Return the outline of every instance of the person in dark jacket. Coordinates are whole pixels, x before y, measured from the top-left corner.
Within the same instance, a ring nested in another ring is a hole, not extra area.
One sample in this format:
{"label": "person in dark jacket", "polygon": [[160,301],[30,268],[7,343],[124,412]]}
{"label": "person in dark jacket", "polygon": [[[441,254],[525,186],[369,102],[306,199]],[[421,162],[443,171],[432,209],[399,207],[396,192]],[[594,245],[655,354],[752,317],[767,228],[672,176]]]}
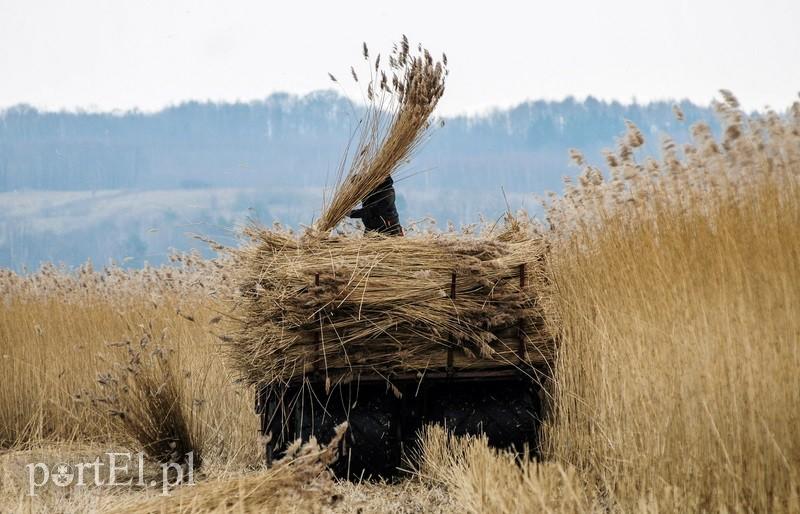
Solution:
{"label": "person in dark jacket", "polygon": [[401,236],[403,233],[395,203],[395,192],[391,175],[362,200],[362,207],[350,212],[349,217],[362,220],[365,228],[365,233],[372,232]]}

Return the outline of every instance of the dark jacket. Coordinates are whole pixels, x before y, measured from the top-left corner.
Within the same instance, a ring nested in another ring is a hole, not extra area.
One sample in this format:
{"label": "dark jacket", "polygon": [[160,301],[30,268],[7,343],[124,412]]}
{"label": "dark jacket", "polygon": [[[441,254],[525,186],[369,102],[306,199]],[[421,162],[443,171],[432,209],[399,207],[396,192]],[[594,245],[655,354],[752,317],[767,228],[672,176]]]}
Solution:
{"label": "dark jacket", "polygon": [[367,232],[373,231],[390,235],[404,235],[395,203],[395,192],[392,178],[388,177],[362,200],[362,208],[351,211],[348,217],[361,219]]}

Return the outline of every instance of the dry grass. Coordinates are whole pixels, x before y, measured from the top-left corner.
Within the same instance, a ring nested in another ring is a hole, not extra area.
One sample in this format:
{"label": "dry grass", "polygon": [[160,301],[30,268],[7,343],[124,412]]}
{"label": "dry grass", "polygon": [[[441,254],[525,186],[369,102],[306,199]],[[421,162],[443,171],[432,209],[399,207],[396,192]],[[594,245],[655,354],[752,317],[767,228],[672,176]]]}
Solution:
{"label": "dry grass", "polygon": [[177,361],[179,356],[174,349],[164,346],[167,331],[162,332],[160,340],[153,336],[149,327],[143,327],[139,337],[117,343],[123,350],[108,373],[102,373],[98,379],[102,387],[103,396],[91,399],[94,406],[110,416],[111,424],[116,433],[127,436],[147,453],[149,457],[160,462],[170,462],[182,465],[188,464],[188,454],[192,454],[192,466],[200,466],[202,462],[202,428],[194,419],[195,402],[187,405],[184,399],[187,395],[181,375],[181,363]]}
{"label": "dry grass", "polygon": [[[441,61],[434,60],[429,52],[419,45],[416,52],[410,47],[408,39],[404,36],[395,47],[388,60],[388,70],[381,68],[380,54],[372,62],[365,43],[363,53],[370,79],[367,85],[367,108],[356,133],[357,144],[348,164],[347,155],[340,168],[336,191],[314,227],[316,233],[323,237],[338,225],[358,203],[408,160],[424,139],[430,125],[429,119],[444,92],[447,72],[445,56]],[[353,78],[358,82],[356,71],[351,68]]]}
{"label": "dry grass", "polygon": [[602,501],[596,496],[592,497],[574,468],[556,463],[540,463],[526,457],[490,448],[485,437],[455,437],[439,426],[432,426],[425,429],[421,435],[421,445],[415,466],[415,474],[422,482],[441,485],[446,488],[454,505],[454,511],[476,513],[521,513],[534,512],[583,513],[604,511]]}
{"label": "dry grass", "polygon": [[636,162],[633,151],[641,137],[628,132],[608,160],[615,163],[610,181],[602,180],[593,168],[585,167],[579,184],[553,205],[550,214],[557,228],[549,261],[554,287],[550,294],[549,318],[562,343],[557,368],[554,417],[546,434],[552,458],[573,464],[604,493],[610,505],[626,510],[639,509],[640,503],[672,506],[676,500],[684,511],[797,512],[800,465],[800,373],[800,288],[800,103],[784,119],[774,113],[747,119],[729,95],[725,104],[716,104],[725,126],[722,141],[715,140],[705,124],[692,127],[693,143],[683,149],[683,159],[671,141],[665,140],[663,161]]}
{"label": "dry grass", "polygon": [[170,496],[135,501],[127,505],[121,504],[108,512],[119,514],[146,514],[153,513],[172,514],[218,512],[319,512],[326,507],[334,505],[339,499],[334,490],[334,483],[327,467],[336,458],[337,448],[347,428],[345,423],[336,428],[336,434],[328,444],[321,447],[314,439],[302,445],[296,444],[289,448],[286,455],[267,470],[230,478],[205,481],[193,487],[180,489]]}
{"label": "dry grass", "polygon": [[[513,242],[495,238],[486,241],[431,237],[405,238],[363,237],[341,232],[333,238],[330,233],[358,203],[409,159],[430,126],[429,119],[443,93],[446,74],[446,56],[439,63],[420,45],[414,53],[405,35],[388,58],[391,83],[378,55],[373,62],[365,43],[362,51],[370,78],[367,87],[368,108],[357,133],[358,142],[346,173],[347,155],[343,162],[335,194],[316,224],[299,237],[287,231],[252,226],[246,232],[248,240],[242,248],[228,250],[237,293],[232,304],[227,353],[241,377],[249,384],[262,385],[287,381],[323,369],[327,377],[373,370],[386,375],[398,371],[418,371],[446,365],[448,348],[460,348],[467,354],[513,366],[530,367],[531,361],[544,362],[552,353],[534,297],[514,281],[525,283],[525,273],[537,276],[536,257],[541,255],[541,237],[519,231]],[[520,323],[528,335],[516,335]],[[358,83],[358,73],[351,67],[352,78]],[[527,263],[530,271],[513,269]],[[459,274],[451,285],[453,271]]]}
{"label": "dry grass", "polygon": [[[3,301],[0,305],[0,440],[6,450],[0,461],[33,459],[31,451],[67,452],[64,445],[135,444],[87,400],[103,393],[96,375],[114,369],[112,355],[123,350],[105,345],[149,333],[155,341],[166,328],[164,343],[181,374],[177,390],[192,426],[202,426],[197,444],[203,449],[202,481],[198,487],[174,490],[174,499],[150,498],[150,493],[132,490],[90,489],[26,499],[4,472],[0,492],[0,511],[104,511],[114,507],[130,511],[303,510],[385,512],[591,512],[800,512],[800,439],[795,428],[800,425],[800,351],[800,250],[800,103],[785,116],[745,117],[728,94],[718,108],[726,126],[720,141],[703,125],[692,127],[693,144],[681,149],[667,139],[661,160],[642,159],[637,150],[644,136],[633,125],[607,157],[613,172],[607,178],[574,155],[585,169],[547,211],[555,228],[547,234],[549,287],[540,297],[549,327],[559,340],[552,418],[546,428],[547,463],[521,462],[515,456],[489,449],[481,438],[456,439],[437,429],[427,430],[416,475],[399,484],[330,484],[317,461],[298,472],[258,470],[259,448],[250,390],[234,383],[217,353],[218,312],[207,291],[230,294],[232,288],[215,263],[197,263],[187,269],[64,273],[53,269],[25,278],[5,272],[0,279]],[[311,255],[321,270],[331,262],[320,253]],[[305,286],[313,285],[313,274],[290,278]],[[368,238],[351,246],[391,244]],[[438,235],[448,246],[456,236]],[[496,247],[516,245],[512,237]],[[392,290],[386,281],[376,293]]]}
{"label": "dry grass", "polygon": [[[234,383],[217,352],[218,308],[207,292],[225,289],[224,279],[213,262],[198,262],[194,257],[182,256],[187,265],[175,268],[124,271],[117,269],[94,271],[87,267],[75,275],[49,268],[25,277],[6,274],[0,287],[9,292],[0,306],[0,374],[4,379],[0,394],[0,444],[6,448],[23,448],[49,441],[93,441],[130,443],[132,432],[120,431],[120,414],[126,412],[143,428],[150,422],[153,430],[167,420],[174,428],[183,424],[197,437],[181,436],[179,440],[192,440],[191,446],[202,449],[208,462],[257,463],[257,421],[252,414],[252,396]],[[125,348],[134,348],[140,364],[127,369],[128,361],[121,368],[119,359],[130,357]],[[113,380],[122,380],[125,387],[112,392]],[[166,413],[147,408],[158,406],[159,394]],[[164,434],[156,430],[149,432],[156,443]],[[182,412],[181,420],[165,414]],[[169,355],[169,372],[162,359]],[[148,388],[158,395],[141,395]],[[142,403],[143,398],[155,403]]]}
{"label": "dry grass", "polygon": [[[288,380],[314,370],[326,371],[330,376],[373,370],[385,375],[401,371],[419,371],[446,366],[447,348],[460,349],[456,366],[516,366],[526,369],[545,362],[553,355],[552,341],[544,330],[536,292],[542,273],[541,262],[544,246],[540,235],[531,228],[524,230],[516,219],[495,237],[473,237],[442,234],[400,238],[377,236],[336,236],[310,243],[273,230],[253,228],[248,231],[251,242],[232,252],[232,273],[240,295],[236,298],[226,351],[241,377],[252,385]],[[524,339],[524,356],[520,361],[520,336]]]}

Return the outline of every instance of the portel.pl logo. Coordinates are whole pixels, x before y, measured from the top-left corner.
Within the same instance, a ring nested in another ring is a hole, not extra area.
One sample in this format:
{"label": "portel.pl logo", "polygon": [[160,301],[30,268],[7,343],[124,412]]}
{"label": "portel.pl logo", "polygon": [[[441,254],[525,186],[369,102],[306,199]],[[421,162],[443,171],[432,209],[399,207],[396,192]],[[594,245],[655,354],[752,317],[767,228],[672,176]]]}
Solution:
{"label": "portel.pl logo", "polygon": [[[50,483],[58,487],[119,486],[155,487],[159,485],[157,480],[146,481],[144,474],[144,453],[109,452],[105,454],[107,463],[98,456],[93,462],[68,463],[64,462],[49,466],[44,463],[30,463],[25,466],[28,479],[28,496],[36,496],[38,489]],[[182,466],[176,463],[161,464],[161,481],[162,495],[169,495],[169,490],[178,484],[194,485],[193,466],[193,451],[186,454],[186,464]],[[124,481],[120,475],[129,477]],[[135,471],[136,477],[131,476]]]}

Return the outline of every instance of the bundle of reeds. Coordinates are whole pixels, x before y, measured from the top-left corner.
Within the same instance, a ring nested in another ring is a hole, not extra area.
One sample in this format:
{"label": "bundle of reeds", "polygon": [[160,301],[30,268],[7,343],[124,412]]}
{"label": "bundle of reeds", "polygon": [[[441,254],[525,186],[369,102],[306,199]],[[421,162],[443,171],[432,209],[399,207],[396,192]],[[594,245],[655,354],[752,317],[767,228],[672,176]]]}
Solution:
{"label": "bundle of reeds", "polygon": [[240,291],[236,304],[237,321],[228,335],[228,351],[235,368],[247,383],[260,384],[284,381],[315,371],[335,376],[368,370],[386,374],[444,368],[449,364],[457,368],[530,365],[549,361],[553,353],[552,343],[543,326],[536,293],[542,278],[541,270],[544,245],[534,233],[519,230],[514,237],[468,237],[442,234],[400,238],[380,236],[338,236],[312,242],[284,233],[253,227],[247,230],[251,243],[233,251],[234,279]]}
{"label": "bundle of reeds", "polygon": [[342,166],[338,189],[319,221],[302,236],[253,226],[244,233],[250,240],[241,248],[230,251],[233,280],[238,291],[234,308],[236,321],[226,339],[231,360],[244,381],[257,385],[286,381],[315,371],[342,376],[369,369],[387,375],[403,372],[422,372],[430,368],[519,366],[548,361],[552,355],[551,339],[545,334],[533,283],[539,280],[543,245],[538,234],[509,215],[505,231],[489,237],[438,235],[398,238],[380,236],[334,235],[330,233],[356,204],[407,160],[430,126],[430,117],[444,90],[446,56],[438,63],[420,45],[413,56],[405,36],[388,59],[395,74],[391,82],[380,69],[380,56],[373,65],[365,44],[363,57],[370,63],[369,104],[360,134],[360,140],[346,176]]}
{"label": "bundle of reeds", "polygon": [[333,438],[325,445],[321,445],[313,437],[304,444],[297,440],[287,448],[285,455],[268,469],[245,474],[202,481],[194,486],[177,488],[169,494],[141,499],[134,496],[132,501],[118,500],[108,512],[118,514],[192,514],[230,512],[323,512],[322,506],[332,506],[341,499],[334,489],[335,481],[327,467],[337,458],[340,444],[348,427],[346,422],[335,427]]}
{"label": "bundle of reeds", "polygon": [[[368,105],[358,131],[357,145],[347,167],[345,160],[340,168],[335,194],[314,227],[316,233],[323,236],[329,232],[369,193],[406,162],[421,143],[431,125],[430,118],[444,92],[447,60],[443,54],[441,61],[434,60],[429,51],[418,45],[416,54],[412,51],[408,39],[404,35],[389,57],[390,82],[386,71],[381,69],[380,54],[372,62],[367,47],[364,43],[363,55],[369,66],[370,81],[367,86]],[[351,68],[353,78],[358,82],[358,74]]]}

